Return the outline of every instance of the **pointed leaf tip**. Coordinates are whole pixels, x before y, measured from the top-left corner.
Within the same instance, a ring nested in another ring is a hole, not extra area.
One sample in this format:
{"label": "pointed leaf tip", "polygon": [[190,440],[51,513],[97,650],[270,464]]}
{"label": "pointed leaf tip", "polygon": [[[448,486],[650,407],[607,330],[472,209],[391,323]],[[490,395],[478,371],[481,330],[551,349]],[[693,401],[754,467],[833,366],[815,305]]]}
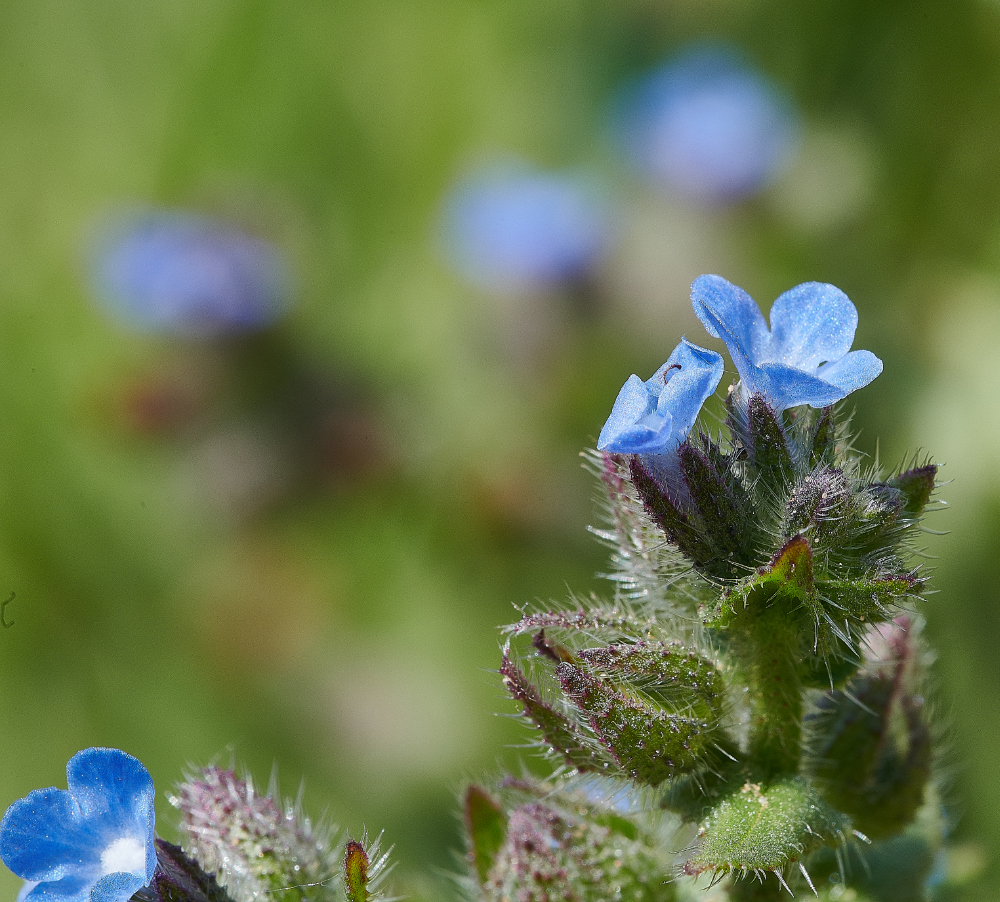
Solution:
{"label": "pointed leaf tip", "polygon": [[772,579],[776,579],[789,587],[811,596],[814,591],[814,576],[812,551],[808,539],[800,534],[788,540],[774,556],[764,572]]}
{"label": "pointed leaf tip", "polygon": [[344,867],[344,882],[348,902],[368,902],[372,897],[368,891],[369,875],[369,858],[362,844],[352,839],[346,844]]}
{"label": "pointed leaf tip", "polygon": [[897,489],[903,494],[905,500],[904,513],[912,517],[916,517],[920,515],[928,503],[935,487],[937,465],[929,464],[924,466],[908,470],[889,480],[887,484]]}

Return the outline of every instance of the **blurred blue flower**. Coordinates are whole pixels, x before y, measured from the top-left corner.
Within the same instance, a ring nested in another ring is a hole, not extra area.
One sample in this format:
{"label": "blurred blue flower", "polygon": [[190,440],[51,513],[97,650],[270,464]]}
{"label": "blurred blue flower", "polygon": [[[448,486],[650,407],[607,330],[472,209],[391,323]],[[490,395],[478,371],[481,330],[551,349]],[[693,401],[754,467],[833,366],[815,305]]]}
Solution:
{"label": "blurred blue flower", "polygon": [[688,435],[705,400],[715,391],[723,372],[723,359],[718,353],[698,347],[682,339],[665,364],[645,383],[633,373],[622,388],[598,440],[597,449],[617,453],[654,454],[672,451]]}
{"label": "blurred blue flower", "polygon": [[693,282],[691,294],[694,310],[710,334],[724,341],[739,373],[744,393],[762,393],[778,411],[804,403],[817,408],[834,403],[869,383],[882,372],[882,362],[868,350],[850,351],[858,321],[857,309],[844,293],[833,285],[815,282],[803,283],[782,294],[774,303],[770,312],[770,330],[754,300],[743,290],[717,275],[702,275]]}
{"label": "blurred blue flower", "polygon": [[151,776],[137,759],[117,749],[91,748],[75,754],[67,764],[68,792],[54,787],[36,790],[11,805],[0,822],[0,856],[12,872],[28,881],[18,899],[33,902],[123,902],[152,880],[156,864],[154,840],[154,790]]}
{"label": "blurred blue flower", "polygon": [[93,267],[97,293],[111,311],[139,330],[202,336],[254,330],[270,325],[285,312],[288,290],[288,276],[284,260],[274,245],[234,230],[210,218],[195,214],[150,210],[124,217],[104,234],[98,246]]}
{"label": "blurred blue flower", "polygon": [[615,117],[614,125],[628,157],[650,179],[694,201],[704,203],[726,203],[761,190],[781,172],[792,156],[798,141],[798,121],[789,99],[760,72],[744,64],[735,52],[717,45],[692,47],[624,92]]}
{"label": "blurred blue flower", "polygon": [[611,231],[607,208],[594,188],[582,178],[571,173],[538,171],[520,163],[484,168],[457,184],[446,201],[442,228],[445,250],[454,267],[473,284],[492,291],[528,291],[558,287],[586,275],[608,249]]}

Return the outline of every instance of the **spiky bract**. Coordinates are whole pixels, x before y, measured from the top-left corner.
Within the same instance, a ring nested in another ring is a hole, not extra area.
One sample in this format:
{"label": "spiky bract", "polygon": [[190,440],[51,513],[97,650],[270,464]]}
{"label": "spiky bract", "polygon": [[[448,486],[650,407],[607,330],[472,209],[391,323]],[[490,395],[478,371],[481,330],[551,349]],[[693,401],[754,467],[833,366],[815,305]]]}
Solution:
{"label": "spiky bract", "polygon": [[342,845],[331,826],[315,827],[297,805],[280,801],[274,789],[266,794],[259,794],[251,779],[239,777],[231,770],[210,765],[194,773],[178,786],[170,801],[181,812],[184,850],[196,860],[205,871],[216,876],[236,902],[260,902],[272,899],[309,899],[318,902],[343,902],[340,874],[343,866]]}

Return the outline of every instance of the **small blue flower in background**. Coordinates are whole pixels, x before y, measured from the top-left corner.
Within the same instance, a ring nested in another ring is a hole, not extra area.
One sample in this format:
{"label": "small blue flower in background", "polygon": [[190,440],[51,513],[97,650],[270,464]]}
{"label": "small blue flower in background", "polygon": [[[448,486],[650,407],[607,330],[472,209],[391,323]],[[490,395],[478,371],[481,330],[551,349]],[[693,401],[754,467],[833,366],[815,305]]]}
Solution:
{"label": "small blue flower in background", "polygon": [[187,213],[150,210],[123,217],[105,232],[97,248],[93,264],[95,287],[103,303],[127,324],[139,330],[197,336],[207,336],[260,329],[274,323],[286,311],[289,278],[283,257],[273,245],[245,234],[208,217]]}
{"label": "small blue flower in background", "polygon": [[762,74],[742,62],[735,51],[708,44],[689,49],[624,92],[613,124],[628,157],[647,178],[695,202],[714,204],[730,202],[759,191],[781,173],[794,154],[798,141],[798,121],[788,97]]}
{"label": "small blue flower in background", "polygon": [[856,308],[844,293],[833,285],[815,282],[803,283],[782,294],[770,308],[770,330],[757,305],[746,292],[717,275],[702,275],[693,282],[691,293],[694,310],[710,334],[724,341],[740,376],[743,392],[763,394],[778,411],[803,403],[818,408],[834,403],[869,383],[882,372],[882,362],[868,350],[850,351],[858,320]]}
{"label": "small blue flower in background", "polygon": [[598,440],[597,449],[616,453],[655,454],[672,451],[685,438],[692,427],[704,402],[716,389],[723,374],[723,359],[718,353],[698,347],[683,339],[665,363],[646,383],[633,374],[622,388]]}
{"label": "small blue flower in background", "polygon": [[593,186],[574,173],[537,170],[521,163],[485,167],[457,184],[446,201],[442,228],[445,250],[454,267],[473,284],[491,291],[514,292],[557,288],[587,275],[607,251],[611,237],[608,209]]}
{"label": "small blue flower in background", "polygon": [[137,759],[117,749],[91,748],[75,754],[67,764],[68,792],[54,787],[36,790],[11,805],[0,822],[0,857],[12,872],[28,881],[19,899],[38,902],[123,902],[152,880],[156,864],[154,840],[154,787],[149,773]]}

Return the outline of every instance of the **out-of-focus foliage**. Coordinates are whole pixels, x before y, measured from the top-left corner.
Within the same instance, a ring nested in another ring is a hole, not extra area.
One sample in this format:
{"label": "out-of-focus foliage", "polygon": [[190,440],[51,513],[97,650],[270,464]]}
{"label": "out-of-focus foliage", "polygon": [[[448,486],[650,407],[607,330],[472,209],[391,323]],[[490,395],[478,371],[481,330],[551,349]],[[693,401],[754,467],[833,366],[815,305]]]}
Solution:
{"label": "out-of-focus foliage", "polygon": [[[459,844],[452,789],[461,777],[517,758],[518,731],[502,718],[494,625],[511,620],[511,605],[587,590],[603,556],[587,539],[589,482],[577,466],[628,372],[652,373],[681,333],[697,329],[686,296],[696,274],[717,271],[766,304],[788,285],[812,279],[840,285],[863,313],[857,343],[886,362],[858,415],[864,449],[893,465],[914,444],[934,449],[953,511],[933,518],[937,597],[926,613],[944,710],[951,713],[958,868],[971,876],[965,898],[992,898],[1000,862],[1000,785],[995,778],[1000,602],[991,567],[1000,538],[996,342],[1000,329],[1000,112],[1000,5],[990,0],[789,4],[760,0],[574,2],[179,0],[7,0],[0,30],[0,580],[5,628],[0,629],[0,806],[52,781],[62,762],[86,745],[118,746],[141,758],[161,786],[234,747],[258,774],[278,760],[286,785],[304,775],[309,803],[350,827],[377,823],[396,846],[400,876],[447,865]],[[796,106],[802,135],[780,179],[736,206],[699,207],[643,181],[619,155],[611,109],[621,90],[691,44],[730,43]],[[86,282],[92,241],[111,215],[140,206],[206,214],[275,244],[288,259],[295,292],[286,318],[265,334],[207,341],[135,336],[101,311]],[[588,280],[545,292],[491,293],[450,272],[440,239],[445,196],[480,161],[508,156],[597,179],[616,208],[616,244]]]}

